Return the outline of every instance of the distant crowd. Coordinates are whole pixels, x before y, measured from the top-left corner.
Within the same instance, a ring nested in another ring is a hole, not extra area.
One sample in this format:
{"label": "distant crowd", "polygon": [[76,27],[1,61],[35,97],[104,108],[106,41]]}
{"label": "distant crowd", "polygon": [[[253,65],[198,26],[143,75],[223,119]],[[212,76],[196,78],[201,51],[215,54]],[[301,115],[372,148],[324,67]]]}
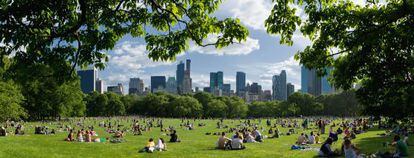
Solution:
{"label": "distant crowd", "polygon": [[[262,143],[267,139],[277,139],[281,137],[298,135],[296,142],[292,142],[291,150],[313,150],[318,151],[318,155],[322,157],[332,157],[343,156],[347,158],[352,158],[365,157],[368,155],[374,155],[380,157],[408,157],[410,154],[408,150],[409,143],[408,136],[414,132],[414,128],[411,124],[405,125],[396,123],[392,124],[384,121],[375,121],[371,118],[339,119],[309,118],[290,118],[285,119],[266,119],[265,125],[262,124],[263,119],[250,119],[237,121],[233,120],[227,122],[223,119],[219,119],[216,124],[216,129],[221,132],[209,132],[204,134],[209,135],[219,135],[218,139],[215,145],[217,149],[226,150],[241,150],[246,149],[245,143]],[[59,132],[67,132],[68,134],[64,140],[70,142],[120,143],[125,142],[125,135],[129,133],[135,136],[140,136],[144,132],[148,132],[155,128],[159,128],[164,133],[170,137],[168,142],[173,143],[177,143],[181,142],[176,129],[174,126],[165,127],[163,119],[155,118],[129,118],[125,117],[116,119],[104,118],[80,118],[57,122],[56,128],[50,128],[47,126],[34,126],[34,134],[53,135]],[[384,143],[383,146],[390,146],[394,148],[394,152],[386,151],[380,151],[368,154],[363,151],[351,142],[356,138],[374,127],[374,122],[378,124],[378,128],[387,129],[385,133],[377,135],[380,137],[393,136],[391,143]],[[6,121],[0,129],[0,136],[17,135],[25,135],[24,121]],[[149,138],[145,146],[137,151],[151,153],[157,151],[167,151],[167,142],[161,137],[155,142],[154,138]],[[179,127],[190,132],[195,129],[194,124],[198,121],[198,127],[202,128],[207,125],[198,119],[186,119],[182,118]],[[105,129],[106,135],[110,134],[110,137],[100,137],[95,130],[95,126]],[[333,149],[332,145],[342,139],[341,149]],[[315,148],[315,144],[320,144],[319,148]],[[87,121],[92,124],[84,125]],[[285,132],[281,132],[280,128],[284,129]],[[327,126],[329,129],[327,134],[326,132]],[[324,136],[328,137],[322,141]],[[131,125],[124,125],[125,122]]]}

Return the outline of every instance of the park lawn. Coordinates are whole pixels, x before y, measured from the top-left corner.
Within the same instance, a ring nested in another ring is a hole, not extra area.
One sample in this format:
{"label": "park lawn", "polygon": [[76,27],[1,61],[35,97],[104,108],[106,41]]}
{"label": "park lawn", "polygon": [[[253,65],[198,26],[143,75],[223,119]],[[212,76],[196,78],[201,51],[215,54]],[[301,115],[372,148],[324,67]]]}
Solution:
{"label": "park lawn", "polygon": [[[290,136],[282,136],[276,139],[265,139],[263,143],[249,143],[245,144],[247,149],[239,151],[230,151],[216,150],[214,146],[219,136],[211,135],[206,135],[207,132],[220,132],[226,129],[216,129],[216,122],[219,120],[196,120],[195,124],[195,130],[190,131],[180,127],[181,120],[175,119],[164,119],[164,127],[173,126],[177,128],[177,132],[182,142],[180,143],[167,143],[168,151],[164,152],[146,153],[138,153],[138,150],[143,148],[149,138],[153,138],[157,143],[157,138],[161,137],[168,141],[170,139],[158,128],[154,128],[149,132],[145,132],[140,136],[134,136],[129,132],[125,138],[126,142],[117,144],[107,143],[88,143],[68,142],[62,141],[67,135],[66,131],[55,135],[34,135],[34,126],[41,124],[36,122],[28,123],[25,127],[27,135],[21,136],[16,136],[0,137],[0,157],[34,158],[63,157],[162,157],[193,157],[197,158],[214,157],[264,157],[269,158],[284,157],[305,158],[317,156],[317,150],[291,150],[290,148],[302,131],[299,129],[298,133]],[[389,142],[393,139],[390,137],[380,137],[376,134],[384,133],[384,131],[372,129],[369,132],[357,135],[357,139],[352,141],[365,153],[370,154],[379,151],[391,150],[392,149],[383,147],[383,142]],[[103,131],[104,129],[97,126],[97,121],[87,121],[86,125],[90,124],[94,122],[94,126],[100,137],[110,137],[110,135]],[[233,125],[239,124],[239,120],[225,120],[224,124],[234,127]],[[267,135],[268,128],[265,124],[265,118],[261,123],[264,128],[262,134]],[[340,141],[334,144],[334,149],[339,149],[341,145],[341,140],[342,136],[339,136]],[[196,125],[201,122],[206,123],[206,126],[202,127]],[[288,129],[279,127],[282,133],[286,133]],[[411,145],[408,150],[413,154],[414,149]],[[320,144],[311,146],[319,150]],[[123,122],[124,125],[129,127],[131,123]],[[328,135],[324,134],[321,140],[326,139]],[[48,124],[51,129],[57,126]],[[305,131],[308,135],[310,130]],[[409,138],[412,142],[413,137]],[[233,134],[228,134],[229,137]]]}

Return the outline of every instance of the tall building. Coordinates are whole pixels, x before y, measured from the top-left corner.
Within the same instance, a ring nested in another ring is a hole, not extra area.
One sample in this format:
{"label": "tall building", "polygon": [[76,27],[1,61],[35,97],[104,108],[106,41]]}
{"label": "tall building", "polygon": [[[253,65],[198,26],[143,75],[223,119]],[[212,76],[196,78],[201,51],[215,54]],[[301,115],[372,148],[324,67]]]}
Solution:
{"label": "tall building", "polygon": [[83,93],[90,93],[96,90],[96,81],[98,77],[98,73],[96,69],[94,67],[93,69],[83,70],[81,70],[77,71],[78,76],[80,77],[81,83],[81,89]]}
{"label": "tall building", "polygon": [[332,68],[327,68],[326,71],[327,71],[327,75],[326,75],[321,78],[322,94],[331,94],[335,92],[335,88],[329,83],[328,78],[331,72]]}
{"label": "tall building", "polygon": [[177,66],[176,74],[177,80],[177,92],[180,94],[190,93],[192,92],[192,88],[191,69],[191,60],[189,59],[187,59],[185,65],[181,60],[180,62]]}
{"label": "tall building", "polygon": [[[322,77],[318,76],[316,69],[309,69],[303,66],[302,65],[301,78],[302,79],[301,84],[302,90],[300,90],[304,93],[308,93],[315,96],[318,96],[322,94],[327,94],[332,93],[335,91],[333,87],[331,86],[330,85],[327,79],[328,76],[324,76]],[[327,69],[328,73],[330,72],[330,69]]]}
{"label": "tall building", "polygon": [[191,61],[192,60],[188,59],[186,61],[186,69],[184,74],[184,78],[183,85],[182,94],[192,93],[192,81],[190,73],[191,71]]}
{"label": "tall building", "polygon": [[262,86],[255,82],[253,82],[250,86],[248,83],[248,87],[245,88],[248,90],[249,94],[252,94],[261,95],[262,91]]}
{"label": "tall building", "polygon": [[274,75],[272,79],[272,85],[273,95],[273,99],[278,100],[282,100],[280,101],[287,100],[287,86],[286,81],[287,75],[286,77],[286,72],[285,70],[281,70],[283,71],[278,75]]}
{"label": "tall building", "polygon": [[236,75],[236,91],[237,95],[241,95],[244,91],[245,93],[246,83],[246,74],[243,72],[237,72]]}
{"label": "tall building", "polygon": [[272,99],[272,97],[271,90],[264,90],[262,95],[262,99],[260,100],[265,101],[271,101]]}
{"label": "tall building", "polygon": [[104,81],[98,78],[96,81],[96,86],[95,84],[96,88],[95,86],[97,92],[101,94],[105,93],[104,92]]}
{"label": "tall building", "polygon": [[223,84],[223,88],[222,93],[224,96],[230,96],[231,94],[231,84]]}
{"label": "tall building", "polygon": [[295,89],[293,84],[289,83],[287,83],[287,97],[288,97],[294,93]]}
{"label": "tall building", "polygon": [[304,66],[301,66],[301,92],[304,93],[308,93],[308,85],[309,83],[308,78],[309,78],[308,76],[310,72],[311,71]]}
{"label": "tall building", "polygon": [[181,60],[180,62],[177,66],[176,74],[177,90],[179,94],[181,94],[183,90],[184,82],[185,69],[185,65]]}
{"label": "tall building", "polygon": [[153,93],[157,91],[161,91],[165,90],[166,86],[166,77],[164,76],[151,76],[151,92]]}
{"label": "tall building", "polygon": [[138,78],[130,78],[129,87],[129,94],[136,94],[138,95],[143,94],[144,90],[144,84],[142,79]]}
{"label": "tall building", "polygon": [[223,72],[221,71],[217,71],[219,72],[211,72],[210,75],[210,88],[212,93],[215,93],[215,91],[222,91],[223,89]]}
{"label": "tall building", "polygon": [[175,77],[169,77],[166,84],[166,91],[169,93],[176,94],[177,92],[177,83]]}
{"label": "tall building", "polygon": [[123,95],[123,91],[124,91],[122,83],[118,83],[118,85],[114,86],[108,86],[107,89],[108,92],[112,92],[120,95]]}

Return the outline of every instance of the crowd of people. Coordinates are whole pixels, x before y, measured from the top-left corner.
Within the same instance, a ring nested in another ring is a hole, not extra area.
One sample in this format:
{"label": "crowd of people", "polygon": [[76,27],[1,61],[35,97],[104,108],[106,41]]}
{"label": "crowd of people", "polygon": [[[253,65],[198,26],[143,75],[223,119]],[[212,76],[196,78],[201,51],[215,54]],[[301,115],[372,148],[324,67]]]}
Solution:
{"label": "crowd of people", "polygon": [[[366,132],[373,127],[373,121],[370,119],[338,119],[333,118],[329,119],[313,118],[281,118],[277,119],[266,119],[265,125],[262,124],[262,119],[228,120],[221,119],[217,120],[216,129],[221,132],[209,132],[205,135],[219,135],[215,148],[223,150],[241,150],[246,149],[246,143],[263,143],[267,139],[277,139],[281,137],[292,136],[298,138],[293,142],[292,149],[297,149],[316,148],[316,144],[321,144],[318,150],[318,155],[324,157],[329,157],[344,156],[347,158],[356,158],[364,156],[363,152],[352,143],[352,140],[356,139],[358,135]],[[70,142],[120,143],[125,142],[125,135],[129,133],[135,136],[141,136],[146,132],[150,132],[157,128],[168,137],[170,143],[178,143],[182,141],[178,135],[177,129],[173,126],[165,126],[163,119],[157,118],[132,118],[125,117],[116,119],[106,118],[80,118],[54,122],[45,122],[41,125],[34,127],[34,134],[53,135],[59,132],[67,132],[68,134],[64,140]],[[386,125],[383,121],[379,127],[389,129],[383,136],[387,136],[396,135],[391,143],[386,144],[396,149],[392,152],[379,152],[378,155],[385,157],[404,157],[409,155],[408,146],[408,136],[411,130],[406,126],[402,127],[393,125]],[[18,135],[25,135],[24,122],[7,121],[0,129],[0,136],[7,136],[11,134]],[[167,146],[165,138],[159,137],[156,142],[150,137],[144,148],[138,151],[152,153],[156,151],[167,151]],[[179,125],[180,130],[197,130],[194,126],[198,121],[198,128],[206,127],[206,123],[201,120],[195,119],[183,119]],[[103,130],[103,135],[112,135],[109,137],[100,137],[94,129],[96,125]],[[334,150],[333,144],[341,142],[341,148]],[[47,126],[56,126],[56,130]],[[11,128],[15,129],[13,133],[9,132]],[[261,134],[267,131],[267,135]],[[322,137],[326,138],[322,143]]]}

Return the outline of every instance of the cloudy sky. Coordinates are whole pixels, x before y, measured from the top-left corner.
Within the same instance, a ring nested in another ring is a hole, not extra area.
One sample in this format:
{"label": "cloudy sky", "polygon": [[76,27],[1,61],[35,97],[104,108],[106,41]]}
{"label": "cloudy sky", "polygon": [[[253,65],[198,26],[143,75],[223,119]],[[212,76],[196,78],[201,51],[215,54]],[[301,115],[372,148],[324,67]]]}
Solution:
{"label": "cloudy sky", "polygon": [[[264,27],[264,21],[268,16],[272,7],[271,0],[225,0],[216,14],[219,17],[238,17],[251,33],[245,43],[237,44],[218,50],[213,47],[199,47],[193,46],[186,52],[177,57],[177,61],[165,62],[154,62],[148,59],[145,49],[145,43],[142,39],[136,38],[126,37],[119,41],[114,49],[110,53],[110,60],[106,69],[100,72],[99,76],[104,80],[106,85],[114,85],[118,83],[123,83],[126,88],[130,77],[138,77],[144,79],[145,87],[150,84],[150,76],[160,75],[171,76],[175,76],[176,66],[179,60],[192,59],[192,71],[193,87],[204,87],[209,85],[209,72],[224,71],[224,82],[232,84],[232,89],[235,89],[235,79],[236,71],[245,71],[248,82],[257,82],[262,85],[264,89],[271,89],[271,79],[273,75],[279,74],[281,70],[287,70],[287,82],[292,82],[295,86],[295,90],[300,89],[300,68],[298,62],[293,59],[293,55],[299,50],[310,44],[309,40],[297,34],[294,35],[294,46],[279,45],[279,36],[267,34]],[[299,7],[296,14],[303,16],[302,11]]]}

